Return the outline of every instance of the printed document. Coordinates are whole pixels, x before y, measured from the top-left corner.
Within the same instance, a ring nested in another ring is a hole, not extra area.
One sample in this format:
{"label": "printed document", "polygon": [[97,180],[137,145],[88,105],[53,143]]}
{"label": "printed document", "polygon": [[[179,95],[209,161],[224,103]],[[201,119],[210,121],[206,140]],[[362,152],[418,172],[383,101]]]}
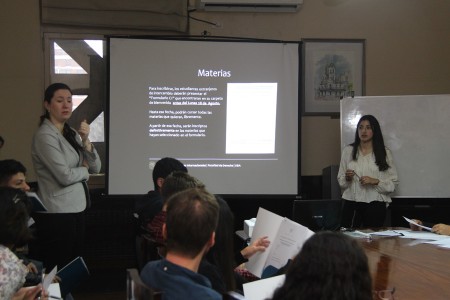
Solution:
{"label": "printed document", "polygon": [[269,247],[263,252],[259,252],[252,256],[246,264],[247,269],[256,276],[261,278],[272,277],[282,267],[299,252],[304,243],[314,232],[304,226],[266,210],[262,208],[259,208],[253,233],[251,242],[263,236],[268,236],[270,243]]}

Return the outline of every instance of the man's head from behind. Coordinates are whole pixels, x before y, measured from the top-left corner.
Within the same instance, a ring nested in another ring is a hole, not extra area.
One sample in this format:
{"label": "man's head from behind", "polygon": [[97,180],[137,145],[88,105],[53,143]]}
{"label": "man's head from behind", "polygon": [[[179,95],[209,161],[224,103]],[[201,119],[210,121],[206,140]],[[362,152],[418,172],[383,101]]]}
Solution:
{"label": "man's head from behind", "polygon": [[24,191],[29,191],[30,189],[29,185],[26,182],[26,168],[18,161],[12,159],[0,160],[0,187],[9,187],[23,190]]}
{"label": "man's head from behind", "polygon": [[187,168],[178,160],[174,158],[169,157],[165,157],[156,162],[155,166],[154,166],[152,174],[155,191],[159,191],[160,190],[166,177],[173,172],[176,171],[188,172]]}
{"label": "man's head from behind", "polygon": [[192,176],[185,172],[179,171],[175,171],[165,178],[164,183],[161,189],[161,195],[164,202],[168,199],[174,194],[190,188],[195,188],[204,189],[205,185],[198,179]]}
{"label": "man's head from behind", "polygon": [[163,230],[166,238],[167,248],[168,252],[192,258],[196,257],[204,248],[208,249],[214,245],[214,233],[216,229],[218,220],[219,207],[214,195],[211,194],[204,189],[192,188],[178,193],[169,198],[167,202],[167,214],[165,226]]}

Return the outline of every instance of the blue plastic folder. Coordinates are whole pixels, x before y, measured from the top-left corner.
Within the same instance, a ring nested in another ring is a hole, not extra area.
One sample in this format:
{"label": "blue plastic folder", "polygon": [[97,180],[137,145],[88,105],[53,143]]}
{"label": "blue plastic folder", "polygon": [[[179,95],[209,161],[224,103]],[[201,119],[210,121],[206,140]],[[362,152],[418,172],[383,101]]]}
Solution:
{"label": "blue plastic folder", "polygon": [[61,282],[60,281],[61,294],[64,296],[71,292],[82,282],[87,279],[90,275],[89,271],[82,257],[79,256],[72,261],[56,273],[59,278],[60,276]]}

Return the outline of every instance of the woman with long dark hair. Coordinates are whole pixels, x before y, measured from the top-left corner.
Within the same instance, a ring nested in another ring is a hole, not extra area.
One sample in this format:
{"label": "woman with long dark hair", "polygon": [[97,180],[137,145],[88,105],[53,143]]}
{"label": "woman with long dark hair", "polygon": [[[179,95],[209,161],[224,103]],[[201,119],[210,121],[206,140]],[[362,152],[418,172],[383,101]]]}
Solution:
{"label": "woman with long dark hair", "polygon": [[84,241],[85,215],[89,195],[86,182],[89,178],[89,173],[96,173],[100,172],[101,162],[96,150],[89,139],[90,128],[87,122],[83,121],[77,131],[69,126],[67,122],[72,114],[72,91],[65,83],[53,83],[45,90],[44,101],[45,113],[41,117],[40,126],[34,136],[32,144],[32,159],[38,183],[38,194],[48,211],[43,213],[37,213],[33,216],[36,221],[39,251],[38,253],[44,264],[50,270],[57,264],[59,269],[81,254]]}
{"label": "woman with long dark hair", "polygon": [[339,170],[337,178],[340,186],[343,191],[344,204],[342,213],[341,226],[350,228],[365,227],[380,227],[384,225],[386,215],[387,207],[391,200],[390,194],[394,192],[398,182],[398,175],[393,160],[391,152],[385,145],[380,125],[377,119],[371,115],[364,115],[360,119],[357,125],[354,142],[343,149]]}

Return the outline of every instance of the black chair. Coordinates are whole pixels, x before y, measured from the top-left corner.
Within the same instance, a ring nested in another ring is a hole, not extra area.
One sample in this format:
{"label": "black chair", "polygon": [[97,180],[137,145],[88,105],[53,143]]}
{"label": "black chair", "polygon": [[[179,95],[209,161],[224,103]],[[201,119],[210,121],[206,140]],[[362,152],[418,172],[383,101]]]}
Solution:
{"label": "black chair", "polygon": [[138,268],[140,271],[144,267],[147,262],[161,259],[161,255],[160,250],[165,248],[164,246],[157,242],[147,233],[141,232],[136,237],[135,243],[137,262]]}
{"label": "black chair", "polygon": [[143,283],[140,277],[137,269],[133,268],[131,269],[127,269],[127,300],[162,300],[162,292],[155,290]]}

